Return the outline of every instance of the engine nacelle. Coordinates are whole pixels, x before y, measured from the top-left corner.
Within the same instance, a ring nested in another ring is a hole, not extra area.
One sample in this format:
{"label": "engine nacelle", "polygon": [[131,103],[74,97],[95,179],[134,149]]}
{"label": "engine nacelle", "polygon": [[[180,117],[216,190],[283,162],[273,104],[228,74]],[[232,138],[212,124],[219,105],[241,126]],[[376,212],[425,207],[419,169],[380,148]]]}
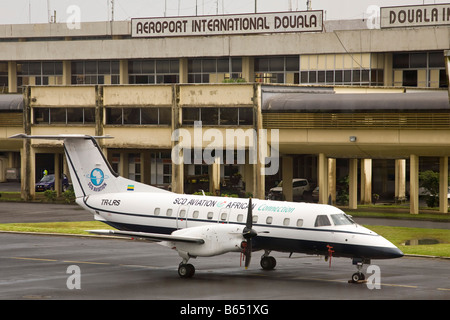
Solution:
{"label": "engine nacelle", "polygon": [[204,240],[204,244],[198,244],[178,242],[168,242],[167,245],[178,251],[180,255],[187,255],[191,257],[195,257],[199,256],[204,257],[219,255],[229,252],[241,252],[241,244],[244,239],[242,235],[243,230],[243,226],[227,224],[212,224],[205,226],[194,227],[178,230],[173,232],[172,235],[200,238]]}

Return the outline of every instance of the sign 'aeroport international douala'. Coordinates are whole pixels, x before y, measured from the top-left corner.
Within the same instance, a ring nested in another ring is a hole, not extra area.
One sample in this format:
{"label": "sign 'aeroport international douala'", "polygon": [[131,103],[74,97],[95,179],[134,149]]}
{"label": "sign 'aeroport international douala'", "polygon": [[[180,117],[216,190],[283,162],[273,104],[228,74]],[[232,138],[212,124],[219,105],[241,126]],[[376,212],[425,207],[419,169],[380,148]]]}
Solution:
{"label": "sign 'aeroport international douala'", "polygon": [[179,36],[203,36],[216,35],[239,34],[274,33],[323,31],[323,10],[316,11],[302,11],[292,12],[238,15],[208,16],[182,17],[158,18],[136,18],[132,19],[132,37],[156,37]]}

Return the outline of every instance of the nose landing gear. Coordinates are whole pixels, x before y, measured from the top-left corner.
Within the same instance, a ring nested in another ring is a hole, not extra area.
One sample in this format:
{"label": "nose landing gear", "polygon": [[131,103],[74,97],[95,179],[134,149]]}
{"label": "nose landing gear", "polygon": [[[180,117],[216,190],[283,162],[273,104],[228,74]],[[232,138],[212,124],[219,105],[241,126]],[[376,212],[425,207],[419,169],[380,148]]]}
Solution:
{"label": "nose landing gear", "polygon": [[352,275],[351,280],[347,281],[350,283],[365,283],[365,276],[363,272],[362,273],[363,264],[365,263],[370,264],[370,260],[359,258],[353,258],[353,265],[356,265],[358,270],[357,272]]}

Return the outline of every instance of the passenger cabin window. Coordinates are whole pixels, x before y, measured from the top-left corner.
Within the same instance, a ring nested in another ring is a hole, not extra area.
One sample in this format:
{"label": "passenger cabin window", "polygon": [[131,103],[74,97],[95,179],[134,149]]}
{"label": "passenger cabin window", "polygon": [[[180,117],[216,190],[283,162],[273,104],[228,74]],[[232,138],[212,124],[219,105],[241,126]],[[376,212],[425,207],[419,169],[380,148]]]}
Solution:
{"label": "passenger cabin window", "polygon": [[186,215],[186,210],[183,209],[179,211],[179,216],[180,218],[184,218]]}
{"label": "passenger cabin window", "polygon": [[196,219],[199,217],[199,211],[197,210],[196,209],[193,213],[193,218]]}
{"label": "passenger cabin window", "polygon": [[354,224],[353,220],[349,219],[351,218],[344,214],[332,214],[331,217],[335,225],[349,225]]}
{"label": "passenger cabin window", "polygon": [[226,221],[227,219],[227,214],[228,213],[224,212],[221,214],[221,218],[220,216],[221,221]]}
{"label": "passenger cabin window", "polygon": [[155,208],[154,211],[154,215],[156,215],[156,216],[160,214],[160,208]]}
{"label": "passenger cabin window", "polygon": [[211,220],[213,217],[213,212],[208,212],[207,217],[207,219]]}
{"label": "passenger cabin window", "polygon": [[166,214],[166,215],[170,217],[171,215],[172,217],[172,209],[167,209]]}
{"label": "passenger cabin window", "polygon": [[269,216],[266,218],[266,224],[272,224],[273,221],[273,217]]}
{"label": "passenger cabin window", "polygon": [[290,223],[290,218],[285,218],[283,221],[283,225],[286,226],[288,226]]}
{"label": "passenger cabin window", "polygon": [[303,225],[303,219],[298,219],[297,222],[296,226],[297,224],[297,227],[302,227]]}
{"label": "passenger cabin window", "polygon": [[257,223],[258,221],[258,216],[257,215],[253,215],[252,220],[253,223]]}
{"label": "passenger cabin window", "polygon": [[243,214],[238,214],[237,219],[238,222],[242,222],[243,220]]}
{"label": "passenger cabin window", "polygon": [[319,215],[316,217],[315,226],[315,227],[328,226],[332,225],[331,224],[329,219],[327,215]]}

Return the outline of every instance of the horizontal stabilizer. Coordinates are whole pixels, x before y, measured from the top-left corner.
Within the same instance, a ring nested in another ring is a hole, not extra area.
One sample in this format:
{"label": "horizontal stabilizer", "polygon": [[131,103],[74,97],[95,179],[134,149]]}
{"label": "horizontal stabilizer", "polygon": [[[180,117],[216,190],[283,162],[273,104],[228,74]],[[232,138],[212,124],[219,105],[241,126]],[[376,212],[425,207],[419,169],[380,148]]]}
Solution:
{"label": "horizontal stabilizer", "polygon": [[153,233],[137,232],[126,231],[114,230],[87,230],[87,232],[95,234],[103,235],[116,236],[121,236],[128,237],[139,238],[156,241],[166,241],[181,242],[190,243],[203,244],[204,240],[200,238],[189,237],[183,236],[177,236],[162,234]]}

